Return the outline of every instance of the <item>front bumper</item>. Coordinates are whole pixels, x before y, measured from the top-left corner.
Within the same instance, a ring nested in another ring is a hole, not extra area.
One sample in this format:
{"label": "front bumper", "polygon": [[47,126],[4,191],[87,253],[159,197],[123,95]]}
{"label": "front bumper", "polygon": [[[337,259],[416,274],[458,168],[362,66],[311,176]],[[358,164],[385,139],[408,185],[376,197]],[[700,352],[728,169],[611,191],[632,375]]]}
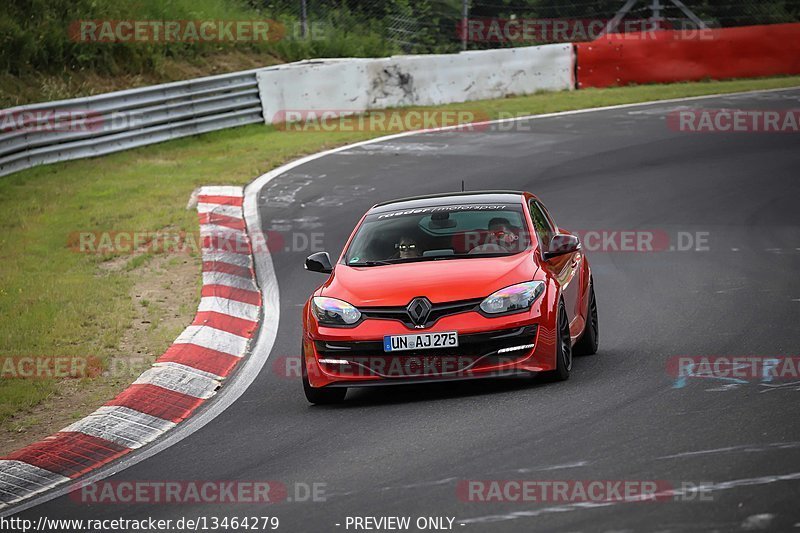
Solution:
{"label": "front bumper", "polygon": [[[309,382],[313,387],[340,386],[354,387],[384,384],[394,384],[496,377],[554,370],[555,332],[542,321],[533,317],[528,313],[488,319],[476,313],[467,313],[441,319],[432,329],[411,330],[393,320],[367,320],[357,330],[340,328],[319,328],[304,338],[305,365]],[[383,336],[414,333],[433,333],[445,331],[459,331],[459,347],[387,353],[383,351]]]}

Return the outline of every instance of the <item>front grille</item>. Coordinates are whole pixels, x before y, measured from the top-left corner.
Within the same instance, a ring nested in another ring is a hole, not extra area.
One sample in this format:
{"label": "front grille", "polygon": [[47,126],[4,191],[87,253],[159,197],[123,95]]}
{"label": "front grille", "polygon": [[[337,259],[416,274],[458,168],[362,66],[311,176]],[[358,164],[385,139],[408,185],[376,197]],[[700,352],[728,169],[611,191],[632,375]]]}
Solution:
{"label": "front grille", "polygon": [[[433,304],[429,316],[423,327],[428,328],[435,324],[438,320],[446,316],[477,310],[483,299],[475,299],[447,303]],[[364,318],[396,320],[401,322],[408,327],[413,329],[416,325],[409,315],[406,307],[360,307],[359,310]]]}
{"label": "front grille", "polygon": [[360,368],[364,368],[375,374],[392,377],[403,377],[413,375],[428,375],[462,371],[471,368],[482,359],[493,365],[513,361],[530,350],[508,353],[500,355],[496,354],[499,349],[521,345],[534,344],[538,326],[533,325],[518,328],[487,333],[459,335],[459,347],[423,350],[414,350],[384,353],[382,341],[362,341],[352,342],[316,341],[316,349],[320,357],[348,361],[349,365],[341,365],[336,370],[345,373],[358,373]]}

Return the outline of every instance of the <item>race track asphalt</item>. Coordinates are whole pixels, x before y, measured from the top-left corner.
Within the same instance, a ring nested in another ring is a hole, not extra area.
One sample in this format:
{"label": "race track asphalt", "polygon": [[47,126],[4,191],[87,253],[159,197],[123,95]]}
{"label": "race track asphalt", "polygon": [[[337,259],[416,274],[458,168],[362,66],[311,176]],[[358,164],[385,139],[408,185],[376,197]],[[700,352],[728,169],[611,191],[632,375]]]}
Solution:
{"label": "race track asphalt", "polygon": [[[617,109],[524,121],[480,132],[427,133],[354,148],[313,161],[272,180],[258,194],[264,231],[278,231],[297,248],[272,255],[282,300],[277,342],[264,369],[241,398],[208,425],[177,444],[107,480],[278,480],[293,488],[293,483],[325,483],[325,501],[272,504],[86,505],[64,496],[25,511],[22,516],[117,518],[276,515],[282,531],[344,531],[347,516],[454,516],[456,531],[735,531],[757,526],[782,532],[800,527],[800,383],[690,378],[680,384],[666,371],[673,356],[796,355],[800,354],[800,138],[797,134],[734,133],[692,134],[669,129],[666,115],[684,108],[798,109],[800,89]],[[601,346],[598,355],[576,359],[571,380],[563,383],[510,380],[352,390],[342,406],[312,407],[305,401],[298,379],[279,376],[274,361],[299,354],[302,303],[325,277],[302,270],[305,238],[337,256],[356,221],[374,203],[399,197],[458,190],[463,179],[468,189],[529,189],[544,201],[560,226],[578,231],[651,231],[689,249],[629,252],[589,248],[600,313]],[[707,487],[702,497],[589,506],[530,502],[462,502],[456,493],[459,480],[510,480],[660,480],[678,488],[688,483]]]}

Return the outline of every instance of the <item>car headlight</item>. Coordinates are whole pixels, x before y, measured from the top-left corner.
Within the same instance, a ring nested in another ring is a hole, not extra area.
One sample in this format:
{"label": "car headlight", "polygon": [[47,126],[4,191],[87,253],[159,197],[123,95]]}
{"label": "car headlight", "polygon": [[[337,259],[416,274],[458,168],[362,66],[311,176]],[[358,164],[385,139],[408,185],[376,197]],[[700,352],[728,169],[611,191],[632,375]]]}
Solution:
{"label": "car headlight", "polygon": [[530,308],[534,301],[545,291],[545,284],[541,281],[531,281],[510,286],[497,291],[483,300],[480,305],[480,309],[484,312],[490,314],[499,314],[509,312],[518,311]]}
{"label": "car headlight", "polygon": [[352,325],[358,322],[361,318],[361,314],[359,310],[347,302],[338,299],[323,297],[313,297],[311,307],[312,311],[321,324],[330,325]]}

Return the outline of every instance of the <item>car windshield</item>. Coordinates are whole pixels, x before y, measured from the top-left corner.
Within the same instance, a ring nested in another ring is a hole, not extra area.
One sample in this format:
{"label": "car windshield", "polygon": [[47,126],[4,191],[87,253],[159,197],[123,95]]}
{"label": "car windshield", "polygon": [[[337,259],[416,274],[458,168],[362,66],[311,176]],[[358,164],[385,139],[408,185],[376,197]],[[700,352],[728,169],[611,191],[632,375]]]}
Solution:
{"label": "car windshield", "polygon": [[530,245],[521,205],[472,204],[468,205],[448,205],[393,211],[368,215],[356,234],[345,256],[345,263],[352,266],[377,266],[387,264],[459,258],[497,257],[515,254],[527,249]]}

